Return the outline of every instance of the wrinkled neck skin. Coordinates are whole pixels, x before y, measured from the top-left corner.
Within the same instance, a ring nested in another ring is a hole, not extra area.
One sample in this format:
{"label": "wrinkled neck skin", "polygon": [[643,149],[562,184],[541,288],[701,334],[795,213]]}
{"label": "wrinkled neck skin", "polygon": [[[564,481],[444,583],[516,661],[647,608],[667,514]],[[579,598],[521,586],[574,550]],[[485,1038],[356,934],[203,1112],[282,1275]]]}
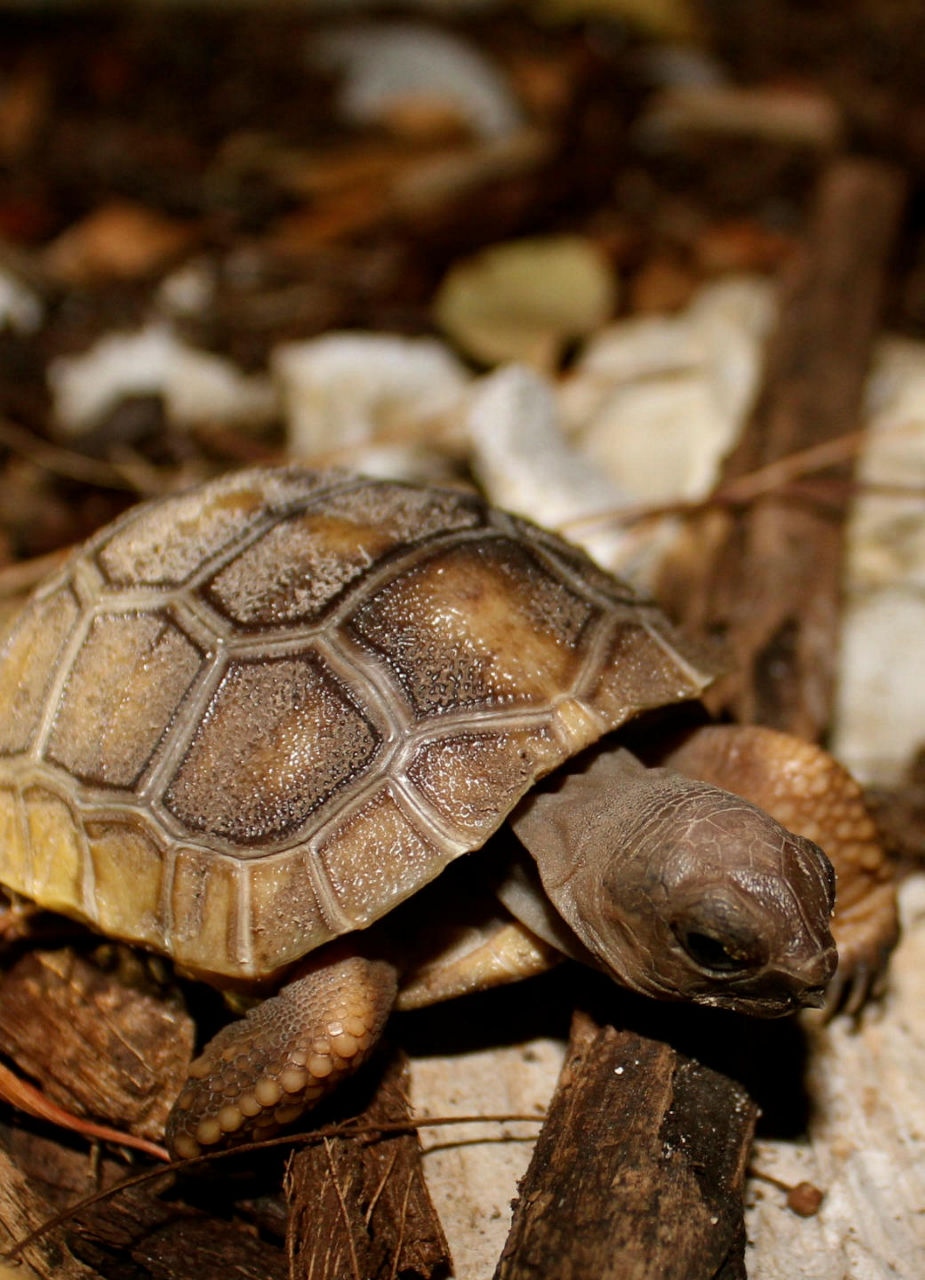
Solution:
{"label": "wrinkled neck skin", "polygon": [[834,876],[818,847],[788,832],[760,810],[725,791],[662,769],[647,769],[626,750],[609,745],[579,759],[575,767],[526,799],[511,818],[513,830],[535,859],[545,894],[580,942],[619,983],[657,998],[690,1000],[773,1017],[805,1004],[818,1005],[836,964],[829,923],[834,900]]}

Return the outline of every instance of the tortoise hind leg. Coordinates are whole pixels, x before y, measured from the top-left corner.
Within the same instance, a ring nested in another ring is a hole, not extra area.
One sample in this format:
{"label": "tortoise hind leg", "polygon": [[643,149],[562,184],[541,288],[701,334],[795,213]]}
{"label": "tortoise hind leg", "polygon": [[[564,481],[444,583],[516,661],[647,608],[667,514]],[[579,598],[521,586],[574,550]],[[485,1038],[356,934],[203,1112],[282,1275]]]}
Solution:
{"label": "tortoise hind leg", "polygon": [[860,785],[831,755],[818,746],[762,726],[712,725],[697,729],[658,762],[736,793],[764,809],[789,830],[813,840],[824,850],[835,868],[837,880],[836,905],[832,928],[839,954],[839,967],[828,993],[827,1009],[857,1012],[867,997],[875,991],[898,936],[898,916],[893,872],[864,803]]}
{"label": "tortoise hind leg", "polygon": [[397,983],[395,968],[386,961],[367,959],[339,945],[313,956],[279,992],[250,1010],[246,1016],[224,1027],[190,1066],[189,1077],[167,1120],[166,1137],[168,1148],[175,1158],[190,1158],[225,1140],[258,1139],[293,1121],[368,1058],[382,1032],[394,1002]]}

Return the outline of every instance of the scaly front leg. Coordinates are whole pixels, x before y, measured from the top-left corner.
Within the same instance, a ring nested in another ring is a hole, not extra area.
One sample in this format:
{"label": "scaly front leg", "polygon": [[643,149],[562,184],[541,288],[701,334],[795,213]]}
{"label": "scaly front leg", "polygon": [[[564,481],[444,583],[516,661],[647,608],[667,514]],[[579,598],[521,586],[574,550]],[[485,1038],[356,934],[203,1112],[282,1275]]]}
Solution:
{"label": "scaly front leg", "polygon": [[259,1004],[243,1018],[224,1027],[191,1065],[188,1079],[168,1118],[166,1138],[169,1151],[177,1158],[191,1158],[227,1139],[257,1140],[292,1122],[367,1060],[381,1034],[395,1000],[397,981],[395,967],[383,960],[369,960],[339,943],[309,958],[278,993]]}

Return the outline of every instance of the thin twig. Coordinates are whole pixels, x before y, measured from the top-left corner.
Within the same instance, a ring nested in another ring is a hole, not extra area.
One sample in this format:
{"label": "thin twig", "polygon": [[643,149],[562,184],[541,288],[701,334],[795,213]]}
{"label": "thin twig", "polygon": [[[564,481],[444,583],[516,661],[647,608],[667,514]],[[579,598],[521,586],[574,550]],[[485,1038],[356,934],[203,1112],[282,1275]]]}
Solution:
{"label": "thin twig", "polygon": [[[695,515],[716,507],[743,506],[761,497],[784,492],[797,481],[819,471],[846,461],[855,456],[871,435],[867,428],[846,433],[836,438],[789,455],[732,480],[701,499],[675,501],[662,504],[638,504],[619,510],[610,509],[572,518],[557,525],[558,531],[571,536],[579,536],[600,526],[629,525],[670,516],[681,517]],[[910,497],[923,496],[922,487],[859,481],[844,481],[844,492],[871,492]],[[920,428],[918,423],[903,423],[883,429],[879,434],[904,432]],[[805,489],[798,492],[805,497]]]}
{"label": "thin twig", "polygon": [[387,1184],[399,1155],[399,1151],[394,1151],[392,1155],[366,1210],[364,1221],[366,1227],[369,1227],[376,1206]]}
{"label": "thin twig", "polygon": [[410,1198],[412,1178],[410,1172],[407,1177],[403,1196],[401,1214],[396,1240],[396,1245],[393,1251],[392,1262],[389,1280],[395,1280],[405,1234],[408,1206]]}
{"label": "thin twig", "polygon": [[2,1257],[13,1263],[21,1258],[24,1251],[39,1240],[76,1216],[119,1193],[166,1176],[190,1172],[193,1168],[234,1157],[256,1153],[279,1147],[311,1146],[332,1138],[366,1138],[373,1140],[388,1136],[401,1136],[418,1132],[422,1128],[472,1123],[505,1124],[519,1122],[544,1123],[545,1113],[502,1113],[483,1115],[471,1114],[459,1116],[422,1116],[413,1120],[381,1121],[374,1124],[353,1120],[333,1124],[310,1133],[284,1135],[204,1153],[198,1156],[174,1162],[166,1167],[145,1170],[83,1199],[53,1216],[13,1245]]}
{"label": "thin twig", "polygon": [[136,493],[140,492],[135,478],[116,465],[58,446],[46,441],[5,417],[0,417],[0,444],[44,469],[62,477],[105,488]]}

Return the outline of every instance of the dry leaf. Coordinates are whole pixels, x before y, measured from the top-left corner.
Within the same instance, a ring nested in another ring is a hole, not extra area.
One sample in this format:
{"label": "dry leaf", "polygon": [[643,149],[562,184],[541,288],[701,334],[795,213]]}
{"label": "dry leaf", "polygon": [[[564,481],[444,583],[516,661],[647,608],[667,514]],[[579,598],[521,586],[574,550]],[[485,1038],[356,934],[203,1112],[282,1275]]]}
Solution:
{"label": "dry leaf", "polygon": [[96,210],[61,234],[48,248],[44,262],[47,271],[56,280],[65,284],[80,284],[108,278],[133,279],[149,274],[191,245],[196,233],[192,227],[152,210],[126,202],[114,201]]}

